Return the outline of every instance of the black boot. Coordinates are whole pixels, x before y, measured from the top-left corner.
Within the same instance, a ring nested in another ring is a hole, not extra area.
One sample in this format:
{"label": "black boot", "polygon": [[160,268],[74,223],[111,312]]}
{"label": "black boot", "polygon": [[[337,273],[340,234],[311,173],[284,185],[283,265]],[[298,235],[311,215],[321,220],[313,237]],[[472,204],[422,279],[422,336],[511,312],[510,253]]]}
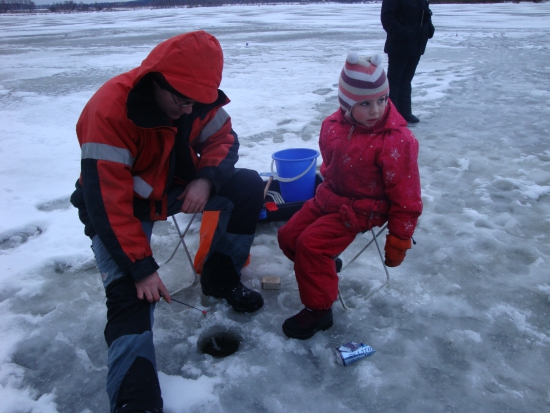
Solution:
{"label": "black boot", "polygon": [[405,120],[409,123],[418,123],[419,121],[419,120],[416,116],[412,114],[407,114],[409,115],[403,116]]}
{"label": "black boot", "polygon": [[252,312],[256,311],[262,307],[264,303],[262,296],[257,292],[246,287],[241,283],[239,274],[236,271],[233,263],[231,257],[215,251],[205,262],[202,270],[201,281],[202,291],[204,295],[225,299],[234,310],[238,312]]}
{"label": "black boot", "polygon": [[399,105],[395,107],[397,108],[399,112],[408,123],[414,124],[419,122],[419,118],[412,114],[411,95],[412,91],[410,85],[403,87],[402,85],[399,100]]}
{"label": "black boot", "polygon": [[217,298],[225,299],[235,312],[252,312],[256,311],[262,307],[264,303],[262,296],[257,292],[248,288],[239,282],[239,284],[230,289],[210,291],[203,288],[203,294]]}
{"label": "black boot", "polygon": [[326,330],[333,325],[332,309],[331,308],[324,310],[312,310],[305,308],[303,310],[294,316],[288,319],[283,323],[282,328],[285,335],[290,338],[294,338],[302,340],[308,339],[314,335],[318,330]]}

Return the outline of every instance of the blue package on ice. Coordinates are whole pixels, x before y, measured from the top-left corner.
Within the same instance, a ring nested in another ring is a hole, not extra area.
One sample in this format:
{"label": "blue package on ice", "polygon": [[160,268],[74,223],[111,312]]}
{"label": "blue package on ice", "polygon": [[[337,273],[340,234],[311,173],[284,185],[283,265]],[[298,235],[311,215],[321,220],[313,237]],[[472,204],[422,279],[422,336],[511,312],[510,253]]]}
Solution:
{"label": "blue package on ice", "polygon": [[344,366],[347,366],[355,362],[371,355],[375,353],[375,350],[371,347],[363,343],[349,342],[335,349],[335,354],[337,363]]}

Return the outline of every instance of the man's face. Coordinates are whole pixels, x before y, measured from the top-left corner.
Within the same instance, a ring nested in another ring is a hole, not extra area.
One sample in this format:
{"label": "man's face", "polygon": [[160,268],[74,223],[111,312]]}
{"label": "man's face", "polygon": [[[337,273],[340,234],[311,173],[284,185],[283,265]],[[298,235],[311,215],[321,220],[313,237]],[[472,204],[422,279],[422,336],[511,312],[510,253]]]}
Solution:
{"label": "man's face", "polygon": [[175,120],[182,116],[182,115],[191,113],[195,101],[180,98],[174,95],[169,91],[162,88],[155,82],[153,80],[153,97],[156,104],[167,117],[171,120]]}
{"label": "man's face", "polygon": [[362,124],[370,128],[374,126],[383,116],[386,108],[387,102],[387,95],[374,99],[371,99],[360,102],[354,105],[351,112],[353,119]]}

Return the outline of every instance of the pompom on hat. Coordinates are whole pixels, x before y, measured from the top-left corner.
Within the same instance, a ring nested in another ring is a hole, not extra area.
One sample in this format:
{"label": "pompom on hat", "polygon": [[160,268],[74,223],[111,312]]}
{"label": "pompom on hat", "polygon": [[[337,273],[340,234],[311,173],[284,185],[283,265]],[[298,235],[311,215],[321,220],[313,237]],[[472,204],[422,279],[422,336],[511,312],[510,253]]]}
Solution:
{"label": "pompom on hat", "polygon": [[377,54],[370,56],[359,56],[355,51],[348,54],[344,67],[340,75],[338,87],[338,94],[340,106],[346,113],[350,113],[353,106],[357,103],[370,99],[375,99],[389,93],[389,84],[387,80],[386,73],[381,65],[382,61],[382,56]]}

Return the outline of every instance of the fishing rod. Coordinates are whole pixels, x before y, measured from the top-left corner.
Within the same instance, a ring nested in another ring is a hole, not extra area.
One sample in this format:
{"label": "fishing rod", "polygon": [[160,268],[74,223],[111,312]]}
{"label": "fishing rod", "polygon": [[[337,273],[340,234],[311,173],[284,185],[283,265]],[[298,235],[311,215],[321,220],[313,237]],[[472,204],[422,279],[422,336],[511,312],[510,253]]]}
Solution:
{"label": "fishing rod", "polygon": [[[184,305],[191,308],[201,312],[205,315],[207,314],[207,312],[206,310],[202,310],[196,307],[190,305],[181,301],[177,300],[173,298],[171,298],[171,300]],[[161,296],[166,302],[166,300],[163,295],[162,293]]]}

